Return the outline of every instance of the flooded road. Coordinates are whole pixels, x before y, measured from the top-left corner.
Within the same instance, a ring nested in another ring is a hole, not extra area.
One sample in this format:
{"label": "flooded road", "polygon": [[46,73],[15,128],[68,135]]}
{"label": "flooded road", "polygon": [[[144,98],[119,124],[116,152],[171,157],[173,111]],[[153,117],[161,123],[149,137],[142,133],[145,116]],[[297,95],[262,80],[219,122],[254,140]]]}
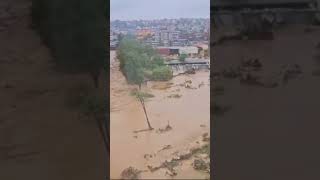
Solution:
{"label": "flooded road", "polygon": [[[111,179],[119,179],[122,171],[130,166],[146,172],[141,173],[140,178],[143,179],[205,179],[210,178],[208,173],[193,170],[191,159],[184,161],[177,169],[177,175],[172,178],[167,175],[166,169],[161,169],[152,173],[148,170],[148,166],[155,166],[173,157],[175,153],[188,150],[197,144],[201,144],[201,138],[204,133],[210,133],[210,90],[209,71],[202,71],[195,74],[178,76],[167,82],[149,82],[141,88],[144,91],[153,94],[155,97],[148,99],[145,103],[151,126],[156,130],[137,133],[132,132],[134,131],[148,128],[141,104],[130,93],[137,86],[128,85],[123,75],[119,70],[119,64],[115,58],[115,51],[110,51],[111,64],[110,69],[111,99],[110,130],[111,146],[110,158],[111,170],[110,168]],[[173,129],[162,134],[157,131],[160,128],[165,128],[169,124]],[[185,82],[189,82],[190,86],[186,89]],[[146,158],[146,154],[152,154],[152,157]],[[163,150],[164,147],[171,147],[166,149]]]}

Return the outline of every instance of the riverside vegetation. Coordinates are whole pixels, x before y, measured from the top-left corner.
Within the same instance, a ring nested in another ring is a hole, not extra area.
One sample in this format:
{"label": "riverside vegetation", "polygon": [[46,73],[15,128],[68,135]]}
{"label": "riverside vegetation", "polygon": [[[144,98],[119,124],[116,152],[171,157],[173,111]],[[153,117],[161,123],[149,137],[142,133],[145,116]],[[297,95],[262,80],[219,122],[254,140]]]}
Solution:
{"label": "riverside vegetation", "polygon": [[172,79],[173,75],[172,71],[169,67],[165,66],[163,58],[157,54],[153,48],[149,46],[141,44],[133,38],[129,37],[124,37],[121,41],[119,46],[119,50],[117,52],[117,56],[120,62],[120,69],[130,84],[134,84],[138,85],[139,89],[137,92],[132,92],[140,102],[143,108],[146,118],[148,125],[148,130],[153,130],[153,129],[149,121],[148,115],[146,110],[145,103],[144,104],[146,98],[150,98],[150,96],[145,96],[148,94],[141,91],[141,86],[145,81],[149,80],[162,81],[166,81]]}

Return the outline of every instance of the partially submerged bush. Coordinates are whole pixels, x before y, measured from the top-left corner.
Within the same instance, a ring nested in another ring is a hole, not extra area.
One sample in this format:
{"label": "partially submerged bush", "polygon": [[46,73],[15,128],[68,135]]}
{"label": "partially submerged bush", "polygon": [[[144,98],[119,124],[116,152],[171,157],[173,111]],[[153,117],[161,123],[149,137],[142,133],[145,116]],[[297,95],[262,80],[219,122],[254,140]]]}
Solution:
{"label": "partially submerged bush", "polygon": [[150,93],[138,91],[133,91],[132,90],[131,95],[136,97],[139,98],[145,99],[146,98],[150,98],[154,97],[154,95]]}
{"label": "partially submerged bush", "polygon": [[189,56],[186,54],[182,54],[179,56],[179,60],[182,62],[186,61],[184,60]]}
{"label": "partially submerged bush", "polygon": [[135,180],[139,179],[139,174],[140,176],[141,171],[139,171],[139,170],[132,167],[129,167],[122,171],[121,176],[122,179]]}
{"label": "partially submerged bush", "polygon": [[165,66],[160,66],[152,70],[152,80],[166,81],[171,79],[173,77],[173,73],[171,69]]}
{"label": "partially submerged bush", "polygon": [[200,159],[195,159],[193,165],[194,169],[203,171],[206,170],[207,170],[208,166],[207,168],[207,164],[204,160]]}

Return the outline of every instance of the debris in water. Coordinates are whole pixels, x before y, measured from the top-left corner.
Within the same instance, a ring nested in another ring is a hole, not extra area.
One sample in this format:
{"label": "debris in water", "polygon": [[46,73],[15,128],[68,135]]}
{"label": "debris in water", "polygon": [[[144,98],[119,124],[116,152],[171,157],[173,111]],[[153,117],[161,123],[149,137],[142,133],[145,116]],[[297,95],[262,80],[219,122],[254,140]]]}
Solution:
{"label": "debris in water", "polygon": [[170,125],[168,120],[168,125],[164,128],[160,128],[155,132],[159,133],[162,133],[172,130],[172,127]]}
{"label": "debris in water", "polygon": [[152,154],[145,154],[144,157],[146,159],[148,159],[153,158]]}
{"label": "debris in water", "polygon": [[187,74],[195,74],[195,72],[196,74],[195,69],[190,69],[184,72]]}
{"label": "debris in water", "polygon": [[[181,165],[181,161],[183,161],[189,159],[193,156],[201,155],[202,154],[208,158],[210,155],[210,149],[209,144],[207,144],[200,147],[194,148],[193,148],[179,155],[178,153],[180,153],[177,151],[172,154],[178,156],[176,157],[175,157],[168,161],[169,160],[166,160],[158,166],[154,167],[150,165],[147,166],[151,173],[152,172],[156,171],[163,168],[169,169],[170,173],[166,173],[166,175],[170,175],[174,176],[178,175],[176,173],[175,167]],[[206,166],[206,169],[204,169],[208,172],[209,171],[208,169],[210,166],[210,164],[205,162]],[[198,167],[199,163],[197,161],[196,163],[196,167]]]}
{"label": "debris in water", "polygon": [[172,147],[171,145],[167,145],[165,146],[160,150],[158,152],[169,149],[173,148]]}
{"label": "debris in water", "polygon": [[170,172],[166,171],[165,175],[170,175],[168,176],[173,177],[177,175],[178,174],[174,171],[175,172],[168,171]]}
{"label": "debris in water", "polygon": [[175,171],[174,167],[178,166],[179,164],[177,160],[173,160],[169,161],[166,160],[161,166],[164,168],[166,168],[173,174],[171,175],[175,175],[173,176],[177,175],[176,171]]}
{"label": "debris in water", "polygon": [[204,82],[202,82],[198,85],[198,89],[199,88],[204,85]]}
{"label": "debris in water", "polygon": [[122,171],[121,176],[122,179],[136,180],[139,179],[140,173],[143,171],[141,171],[130,166],[130,167]]}
{"label": "debris in water", "polygon": [[208,166],[206,162],[202,159],[195,159],[193,163],[193,168],[197,170],[206,171],[208,168]]}
{"label": "debris in water", "polygon": [[185,88],[190,89],[198,89],[195,87],[193,87],[189,84],[185,84]]}
{"label": "debris in water", "polygon": [[132,137],[137,138],[139,137],[135,135],[135,136]]}
{"label": "debris in water", "polygon": [[204,127],[203,128],[207,126],[203,124],[201,124],[200,127]]}
{"label": "debris in water", "polygon": [[208,133],[205,133],[202,135],[203,139],[201,139],[205,142],[211,141],[210,140],[210,136],[209,138]]}
{"label": "debris in water", "polygon": [[201,136],[203,137],[207,137],[208,135],[208,133],[205,133]]}
{"label": "debris in water", "polygon": [[136,133],[148,131],[152,131],[153,129],[154,128],[151,129],[147,128],[149,129],[136,130],[132,132]]}
{"label": "debris in water", "polygon": [[166,97],[170,98],[179,98],[183,95],[177,94],[172,94]]}

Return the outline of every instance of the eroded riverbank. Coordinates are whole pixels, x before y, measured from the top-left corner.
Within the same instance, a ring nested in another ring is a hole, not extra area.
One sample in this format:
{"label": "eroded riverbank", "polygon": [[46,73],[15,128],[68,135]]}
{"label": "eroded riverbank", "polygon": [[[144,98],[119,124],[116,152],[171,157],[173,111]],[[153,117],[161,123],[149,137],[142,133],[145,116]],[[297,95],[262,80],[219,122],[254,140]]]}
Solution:
{"label": "eroded riverbank", "polygon": [[[111,178],[115,179],[119,178],[122,171],[130,166],[143,171],[140,175],[141,179],[149,178],[178,179],[205,179],[209,177],[209,173],[203,171],[195,170],[192,164],[197,156],[205,156],[205,153],[195,153],[187,159],[179,161],[174,170],[177,174],[173,175],[168,168],[164,168],[151,172],[149,167],[156,167],[161,165],[166,160],[170,162],[179,154],[187,153],[203,146],[208,143],[203,136],[205,133],[209,134],[210,126],[210,89],[209,72],[202,71],[192,75],[186,75],[178,76],[167,82],[149,82],[142,87],[143,91],[149,92],[155,96],[145,103],[150,121],[155,130],[151,131],[137,133],[133,133],[133,131],[145,129],[147,125],[141,104],[134,97],[130,96],[130,92],[136,87],[127,84],[118,67],[118,63],[115,59],[115,51],[110,51],[111,65],[111,112],[110,131],[111,143]],[[168,124],[173,128],[166,132],[160,133],[158,128],[165,128]],[[203,159],[209,159],[204,157]]]}

